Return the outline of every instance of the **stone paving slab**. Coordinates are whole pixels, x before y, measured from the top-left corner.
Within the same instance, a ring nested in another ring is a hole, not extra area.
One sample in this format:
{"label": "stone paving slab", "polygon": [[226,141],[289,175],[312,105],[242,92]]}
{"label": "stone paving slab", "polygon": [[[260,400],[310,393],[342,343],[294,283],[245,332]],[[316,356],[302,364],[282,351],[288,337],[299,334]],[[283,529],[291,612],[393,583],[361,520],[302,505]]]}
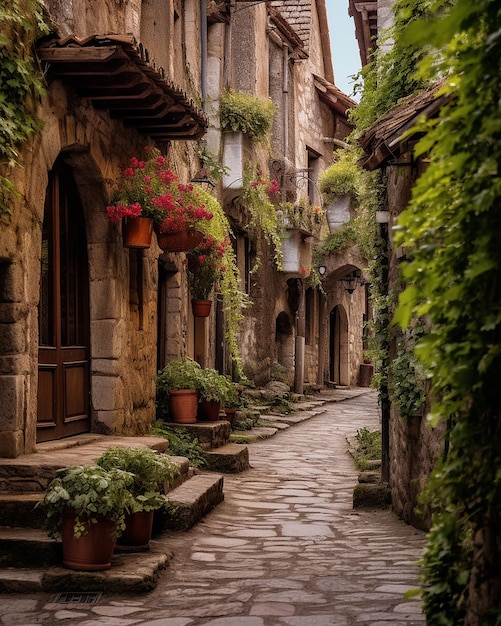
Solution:
{"label": "stone paving slab", "polygon": [[403,593],[418,586],[419,572],[416,563],[423,552],[424,534],[397,519],[390,510],[352,510],[352,493],[358,474],[345,441],[361,427],[378,428],[379,416],[375,394],[370,393],[330,405],[322,414],[249,446],[252,468],[244,473],[225,475],[225,500],[199,524],[187,532],[169,534],[163,547],[174,554],[154,591],[134,596],[103,590],[104,594],[95,606],[68,607],[54,601],[54,595],[44,593],[0,596],[4,624],[96,626],[422,626],[425,622],[418,599],[406,601]]}

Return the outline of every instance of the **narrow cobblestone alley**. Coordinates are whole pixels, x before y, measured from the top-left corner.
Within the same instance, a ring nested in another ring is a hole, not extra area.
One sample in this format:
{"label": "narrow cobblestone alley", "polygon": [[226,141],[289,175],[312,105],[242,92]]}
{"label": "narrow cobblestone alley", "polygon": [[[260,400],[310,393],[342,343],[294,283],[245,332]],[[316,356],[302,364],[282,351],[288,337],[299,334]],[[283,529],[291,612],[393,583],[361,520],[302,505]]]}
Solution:
{"label": "narrow cobblestone alley", "polygon": [[375,392],[370,392],[336,403],[326,404],[321,414],[278,433],[272,438],[250,445],[251,470],[238,475],[225,475],[225,501],[189,532],[170,534],[167,543],[175,556],[153,593],[137,596],[102,596],[94,606],[66,607],[54,602],[54,594],[1,595],[1,625],[67,624],[85,626],[352,626],[409,626],[425,624],[418,599],[406,601],[403,593],[418,586],[418,569],[415,564],[422,552],[424,534],[400,521],[389,511],[352,509],[352,490],[357,481],[357,470],[347,450],[347,441],[360,427],[377,428],[379,419]]}

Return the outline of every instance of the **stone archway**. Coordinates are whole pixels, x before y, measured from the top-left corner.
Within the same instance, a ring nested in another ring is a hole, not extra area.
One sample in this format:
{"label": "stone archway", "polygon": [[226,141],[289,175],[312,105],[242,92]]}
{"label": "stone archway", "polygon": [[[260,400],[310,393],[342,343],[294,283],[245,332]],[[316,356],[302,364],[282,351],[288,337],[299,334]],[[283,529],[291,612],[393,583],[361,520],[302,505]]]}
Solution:
{"label": "stone archway", "polygon": [[55,163],[50,174],[46,197],[42,235],[40,294],[38,313],[39,324],[37,442],[48,441],[90,431],[90,408],[89,403],[90,373],[89,290],[87,245],[82,207],[72,170],[61,157]]}
{"label": "stone archway", "polygon": [[350,382],[348,346],[348,319],[346,311],[342,305],[338,304],[330,310],[329,323],[329,379],[331,383],[342,386],[348,386]]}

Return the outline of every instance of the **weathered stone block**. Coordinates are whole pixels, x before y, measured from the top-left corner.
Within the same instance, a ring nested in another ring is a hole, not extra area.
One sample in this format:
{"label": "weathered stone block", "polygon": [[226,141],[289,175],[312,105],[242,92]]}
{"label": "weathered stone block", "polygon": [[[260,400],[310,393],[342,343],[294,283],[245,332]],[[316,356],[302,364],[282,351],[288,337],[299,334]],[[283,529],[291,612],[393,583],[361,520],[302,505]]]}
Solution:
{"label": "weathered stone block", "polygon": [[0,431],[0,457],[5,458],[15,458],[24,453],[24,436],[21,430],[11,432]]}
{"label": "weathered stone block", "polygon": [[97,411],[116,411],[124,406],[124,392],[122,380],[115,377],[99,376],[95,376],[93,380],[92,391],[92,402],[93,408]]}
{"label": "weathered stone block", "polygon": [[4,302],[21,302],[23,299],[24,286],[23,269],[20,264],[10,263],[2,263],[0,267],[0,293]]}
{"label": "weathered stone block", "polygon": [[353,493],[353,508],[367,507],[374,508],[388,508],[391,504],[391,492],[388,484],[379,482],[380,483],[360,483],[355,486]]}
{"label": "weathered stone block", "polygon": [[26,327],[20,323],[15,323],[13,324],[0,324],[0,353],[5,354],[15,354],[24,353],[26,350]]}
{"label": "weathered stone block", "polygon": [[[0,430],[5,431],[14,431],[22,426],[24,411],[24,376],[7,376],[0,376],[0,396],[2,407],[0,414]],[[4,442],[2,436],[1,448]]]}
{"label": "weathered stone block", "polygon": [[124,345],[126,345],[126,332],[124,320],[106,319],[108,320],[96,320],[91,323],[92,351],[94,358],[108,358],[117,359],[121,357]]}

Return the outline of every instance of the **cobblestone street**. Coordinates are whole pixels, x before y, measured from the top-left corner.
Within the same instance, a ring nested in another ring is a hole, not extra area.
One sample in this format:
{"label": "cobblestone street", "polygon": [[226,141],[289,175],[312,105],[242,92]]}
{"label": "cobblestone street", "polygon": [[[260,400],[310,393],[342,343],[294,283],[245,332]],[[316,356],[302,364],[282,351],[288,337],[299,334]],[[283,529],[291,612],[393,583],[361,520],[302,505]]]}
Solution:
{"label": "cobblestone street", "polygon": [[249,446],[252,469],[240,474],[224,476],[225,500],[191,531],[170,534],[163,540],[175,556],[154,592],[138,596],[108,596],[105,592],[94,606],[65,606],[54,602],[54,594],[4,595],[0,597],[2,612],[1,624],[23,626],[65,624],[84,626],[307,626],[410,626],[424,624],[419,599],[405,600],[404,593],[419,586],[417,562],[422,552],[424,533],[404,524],[389,511],[352,509],[352,492],[357,480],[357,472],[346,442],[363,426],[372,430],[378,427],[379,419],[375,391],[339,402],[326,404],[321,414]]}

